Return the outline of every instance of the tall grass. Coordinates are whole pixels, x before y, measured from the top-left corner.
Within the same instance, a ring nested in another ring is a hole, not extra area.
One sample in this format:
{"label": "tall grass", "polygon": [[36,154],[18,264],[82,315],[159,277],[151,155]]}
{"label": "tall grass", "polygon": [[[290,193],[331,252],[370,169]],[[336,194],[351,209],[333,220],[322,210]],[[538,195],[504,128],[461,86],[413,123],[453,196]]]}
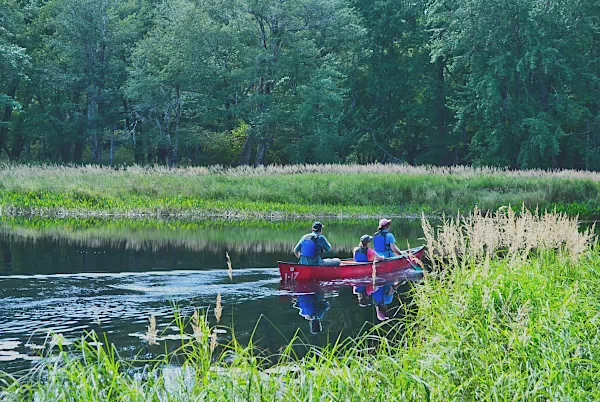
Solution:
{"label": "tall grass", "polygon": [[529,208],[554,209],[574,215],[600,217],[600,182],[598,173],[575,171],[512,171],[488,168],[479,169],[463,167],[444,168],[416,167],[404,165],[311,165],[228,168],[182,168],[178,169],[131,167],[118,169],[94,166],[54,166],[0,165],[0,214],[68,215],[73,216],[114,215],[151,216],[162,215],[239,217],[244,218],[268,217],[277,218],[327,216],[375,217],[380,215],[433,214],[472,210],[476,206],[485,210],[494,210],[503,205],[525,205]]}
{"label": "tall grass", "polygon": [[[166,356],[140,371],[127,366],[110,347],[91,347],[85,339],[78,354],[64,354],[43,369],[43,376],[28,375],[20,379],[6,379],[0,398],[7,400],[125,400],[129,401],[232,400],[385,400],[392,398],[416,400],[600,400],[600,257],[593,235],[579,232],[576,219],[553,213],[537,216],[526,211],[517,216],[503,211],[494,216],[477,214],[457,221],[447,220],[435,228],[424,219],[424,229],[431,246],[430,257],[437,265],[412,292],[416,311],[409,321],[391,321],[356,339],[335,342],[326,348],[314,348],[300,360],[294,353],[294,340],[276,356],[264,356],[251,345],[239,345],[234,337],[218,339],[219,347],[211,351],[210,343],[216,333],[206,314],[195,313],[192,326],[182,323],[182,331],[193,332],[193,336],[183,337],[179,353],[185,356],[180,366],[169,365],[173,356]],[[536,239],[521,244],[523,230]]]}

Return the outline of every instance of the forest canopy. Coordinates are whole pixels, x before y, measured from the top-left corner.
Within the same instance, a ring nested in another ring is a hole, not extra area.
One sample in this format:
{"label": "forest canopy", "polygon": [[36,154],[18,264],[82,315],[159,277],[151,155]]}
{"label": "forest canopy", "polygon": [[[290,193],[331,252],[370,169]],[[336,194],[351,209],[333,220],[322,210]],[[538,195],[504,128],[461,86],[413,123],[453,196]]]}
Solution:
{"label": "forest canopy", "polygon": [[68,163],[202,165],[404,162],[412,164],[505,166],[513,168],[568,168],[600,170],[600,2],[594,0],[109,0],[0,0],[0,161]]}

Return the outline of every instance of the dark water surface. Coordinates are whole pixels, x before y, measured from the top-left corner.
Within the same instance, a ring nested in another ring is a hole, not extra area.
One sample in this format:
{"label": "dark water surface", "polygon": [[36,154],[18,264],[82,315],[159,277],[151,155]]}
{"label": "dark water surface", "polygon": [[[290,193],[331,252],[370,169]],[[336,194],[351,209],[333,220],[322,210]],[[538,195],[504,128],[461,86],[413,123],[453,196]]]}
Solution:
{"label": "dark water surface", "polygon": [[[281,283],[276,264],[278,260],[294,260],[291,250],[301,236],[309,231],[310,222],[140,221],[90,219],[74,220],[5,219],[0,222],[0,370],[14,371],[30,367],[43,350],[42,346],[61,334],[66,344],[92,329],[116,345],[121,356],[150,358],[164,352],[166,343],[175,342],[180,330],[173,325],[174,309],[189,317],[194,308],[213,309],[218,292],[222,296],[223,314],[220,325],[234,327],[237,339],[247,342],[251,335],[258,346],[274,354],[298,331],[307,344],[324,345],[340,336],[352,336],[383,318],[402,316],[402,294],[419,275],[414,271],[380,279],[375,288],[366,281],[331,282],[290,287]],[[347,222],[325,221],[325,234],[333,246],[332,256],[349,257],[360,235],[374,232],[375,222],[359,221]],[[392,229],[401,248],[419,245],[422,234],[419,221],[394,221]],[[154,314],[162,337],[158,346],[149,346],[143,338],[150,314]],[[233,280],[228,279],[225,259],[226,250],[232,258]],[[232,337],[228,332],[220,335],[223,343]],[[210,325],[216,325],[216,319],[209,313]]]}

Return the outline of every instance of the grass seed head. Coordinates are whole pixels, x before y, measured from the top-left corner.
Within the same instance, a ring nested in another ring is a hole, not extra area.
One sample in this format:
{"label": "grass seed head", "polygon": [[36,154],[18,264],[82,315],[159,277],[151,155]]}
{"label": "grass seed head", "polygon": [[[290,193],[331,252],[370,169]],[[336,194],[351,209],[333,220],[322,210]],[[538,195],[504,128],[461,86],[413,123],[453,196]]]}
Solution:
{"label": "grass seed head", "polygon": [[228,270],[228,275],[230,280],[232,280],[232,269],[231,260],[229,255],[227,251],[226,250],[226,255]]}
{"label": "grass seed head", "polygon": [[149,345],[158,345],[157,339],[158,335],[158,334],[155,315],[151,314],[149,318],[149,324],[147,328],[146,338]]}
{"label": "grass seed head", "polygon": [[216,305],[214,310],[214,314],[217,320],[219,323],[222,315],[222,310],[221,299],[222,301],[221,295],[219,292],[217,296]]}

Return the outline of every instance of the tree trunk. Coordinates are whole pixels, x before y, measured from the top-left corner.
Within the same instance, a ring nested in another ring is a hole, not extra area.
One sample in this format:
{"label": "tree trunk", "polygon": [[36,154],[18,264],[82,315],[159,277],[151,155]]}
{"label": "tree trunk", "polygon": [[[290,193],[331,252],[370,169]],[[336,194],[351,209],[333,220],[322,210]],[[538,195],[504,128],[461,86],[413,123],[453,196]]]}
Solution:
{"label": "tree trunk", "polygon": [[441,56],[436,59],[437,75],[437,88],[436,111],[438,127],[438,133],[439,159],[440,166],[446,165],[448,160],[447,157],[446,113],[445,96],[445,79],[444,74],[445,60]]}
{"label": "tree trunk", "polygon": [[59,149],[61,161],[64,163],[67,163],[71,161],[71,150],[72,144],[70,140],[66,139],[61,142],[60,149]]}
{"label": "tree trunk", "polygon": [[170,163],[170,167],[175,167],[178,162],[178,155],[179,133],[179,129],[181,117],[181,104],[180,89],[178,85],[176,88],[176,103],[175,130],[173,143],[172,150],[172,154]]}
{"label": "tree trunk", "polygon": [[[5,149],[8,135],[8,123],[10,122],[12,115],[12,105],[6,105],[2,117],[2,123],[0,126],[0,154],[2,151],[2,149]],[[7,93],[8,97],[12,99],[16,96],[17,85],[15,82],[9,89]]]}
{"label": "tree trunk", "polygon": [[260,141],[257,147],[257,152],[256,154],[254,166],[260,166],[264,165],[264,161],[265,155],[268,150],[269,146],[269,144],[267,140],[264,140]]}
{"label": "tree trunk", "polygon": [[113,166],[114,150],[114,137],[116,128],[114,125],[111,131],[110,146],[110,157],[109,155],[110,160],[110,164],[111,168]]}
{"label": "tree trunk", "polygon": [[92,157],[94,161],[99,161],[99,149],[97,127],[97,119],[96,115],[97,111],[97,106],[96,89],[93,87],[89,87],[87,93],[87,129],[92,153]]}
{"label": "tree trunk", "polygon": [[253,144],[253,140],[252,135],[248,134],[246,138],[242,151],[239,161],[239,165],[250,165],[252,150]]}
{"label": "tree trunk", "polygon": [[136,164],[144,164],[148,162],[147,148],[148,148],[144,134],[144,123],[139,121],[135,125],[133,133],[132,132],[134,151],[134,159]]}
{"label": "tree trunk", "polygon": [[9,156],[11,160],[16,161],[20,159],[21,154],[25,147],[25,136],[23,133],[21,122],[22,120],[21,118],[17,118],[17,122],[13,131],[14,135],[13,136],[11,147],[10,154]]}

